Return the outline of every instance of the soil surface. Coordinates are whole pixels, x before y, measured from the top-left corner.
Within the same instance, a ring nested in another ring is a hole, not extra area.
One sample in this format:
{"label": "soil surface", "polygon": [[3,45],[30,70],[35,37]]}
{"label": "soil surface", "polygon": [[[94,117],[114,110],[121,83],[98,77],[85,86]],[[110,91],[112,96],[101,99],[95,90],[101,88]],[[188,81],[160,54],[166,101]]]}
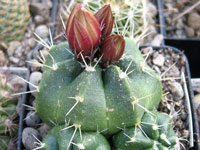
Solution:
{"label": "soil surface", "polygon": [[165,9],[164,12],[164,13],[166,25],[167,36],[172,37],[184,38],[189,37],[200,37],[200,5],[192,9],[186,14],[184,16],[180,17],[178,16],[187,10],[191,8],[194,4],[198,2],[197,0],[165,0],[163,1]]}

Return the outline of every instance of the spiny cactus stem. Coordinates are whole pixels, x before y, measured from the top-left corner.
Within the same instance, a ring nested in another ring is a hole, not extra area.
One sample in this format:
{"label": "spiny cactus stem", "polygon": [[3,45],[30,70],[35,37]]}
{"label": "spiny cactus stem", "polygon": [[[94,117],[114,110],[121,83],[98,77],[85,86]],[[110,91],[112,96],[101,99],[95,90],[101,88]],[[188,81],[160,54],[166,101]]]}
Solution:
{"label": "spiny cactus stem", "polygon": [[78,104],[79,102],[83,102],[85,100],[81,97],[77,96],[73,97],[67,97],[75,100],[76,100],[75,104],[71,107],[71,109],[67,112],[65,116],[68,116],[71,112]]}
{"label": "spiny cactus stem", "polygon": [[131,137],[125,133],[123,133],[124,135],[130,139],[131,140],[126,142],[129,143],[131,143],[136,141],[136,137],[135,139],[136,134],[134,132],[134,137]]}
{"label": "spiny cactus stem", "polygon": [[167,144],[171,145],[170,141],[169,141],[164,133],[163,132],[160,136],[160,138],[166,142],[167,142]]}
{"label": "spiny cactus stem", "polygon": [[85,59],[82,54],[82,52],[80,52],[81,57],[85,65],[85,70],[88,72],[94,72],[95,70],[95,68],[91,66],[88,66]]}
{"label": "spiny cactus stem", "polygon": [[138,127],[140,130],[149,141],[152,141],[150,139],[142,128],[140,124],[138,124]]}
{"label": "spiny cactus stem", "polygon": [[159,129],[159,126],[155,124],[152,126],[152,129],[156,131],[157,130]]}
{"label": "spiny cactus stem", "polygon": [[35,111],[36,110],[35,107],[30,106],[25,104],[23,104],[23,106],[29,108],[29,110],[34,110]]}
{"label": "spiny cactus stem", "polygon": [[32,64],[42,67],[46,67],[54,71],[58,69],[58,68],[57,64],[53,64],[52,66],[49,66],[45,64],[43,64],[37,61],[25,61],[27,62],[31,64]]}
{"label": "spiny cactus stem", "polygon": [[69,129],[74,127],[74,125],[70,125],[72,126],[67,126],[67,127],[60,130],[61,131]]}
{"label": "spiny cactus stem", "polygon": [[152,129],[154,130],[158,130],[160,126],[161,127],[163,125],[157,126],[159,125],[155,124],[145,122],[141,122],[141,124],[150,125],[152,125]]}
{"label": "spiny cactus stem", "polygon": [[151,114],[152,116],[156,116],[146,108],[139,104],[140,103],[135,104],[137,105],[141,108],[146,112]]}
{"label": "spiny cactus stem", "polygon": [[71,54],[73,56],[75,55],[68,49],[66,47],[65,50]]}
{"label": "spiny cactus stem", "polygon": [[72,142],[73,145],[77,146],[80,150],[84,150],[85,148],[85,146],[83,144],[79,143],[77,144]]}
{"label": "spiny cactus stem", "polygon": [[24,94],[36,92],[39,92],[39,87],[28,81],[19,76],[17,76],[18,78],[31,85],[35,88],[37,89],[35,90],[23,92],[12,94],[12,96],[14,96]]}
{"label": "spiny cactus stem", "polygon": [[68,150],[70,146],[75,135],[78,128],[75,124],[74,127],[75,125],[75,129],[71,138],[68,145],[67,150]]}
{"label": "spiny cactus stem", "polygon": [[42,149],[45,147],[45,143],[42,143],[35,135],[31,135],[36,139],[37,142],[34,142],[35,145],[36,143],[39,147],[33,149],[33,150],[37,150]]}
{"label": "spiny cactus stem", "polygon": [[129,64],[125,71],[126,72],[122,72],[119,74],[119,78],[122,79],[126,78],[128,75],[135,71],[135,69],[132,70],[127,73],[127,72],[131,65],[133,61],[133,59],[132,59]]}
{"label": "spiny cactus stem", "polygon": [[60,19],[62,23],[63,27],[63,28],[66,32],[66,27],[62,17],[60,13]]}
{"label": "spiny cactus stem", "polygon": [[45,47],[50,50],[52,46],[53,45],[50,45],[43,40],[40,36],[35,33],[33,34],[40,40],[35,39],[36,42],[37,40],[37,42]]}

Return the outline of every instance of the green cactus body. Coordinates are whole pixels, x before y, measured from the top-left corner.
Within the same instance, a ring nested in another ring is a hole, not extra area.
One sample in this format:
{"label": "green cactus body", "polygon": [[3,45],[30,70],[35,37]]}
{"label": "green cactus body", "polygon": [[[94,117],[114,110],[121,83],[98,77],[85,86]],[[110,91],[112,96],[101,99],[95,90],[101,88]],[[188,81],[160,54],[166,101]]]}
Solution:
{"label": "green cactus body", "polygon": [[69,51],[71,50],[66,42],[52,47],[50,51],[51,57],[47,57],[46,65],[50,66],[52,67],[46,68],[45,67],[42,79],[39,86],[39,91],[36,97],[36,110],[44,122],[52,125],[52,122],[62,125],[65,124],[65,120],[70,120],[70,125],[80,125],[82,131],[98,131],[106,130],[103,134],[111,135],[119,131],[119,128],[127,127],[131,127],[140,121],[145,111],[151,110],[158,105],[162,96],[162,87],[159,76],[147,66],[142,56],[133,40],[126,37],[125,54],[116,65],[112,65],[103,70],[98,64],[95,68],[89,67],[84,68],[80,62],[74,59],[73,55]]}
{"label": "green cactus body", "polygon": [[154,112],[154,115],[146,113],[144,115],[141,122],[141,125],[136,126],[136,128],[132,128],[126,129],[113,137],[113,144],[116,149],[117,150],[131,150],[129,149],[139,150],[143,149],[148,150],[163,150],[174,149],[174,146],[178,143],[176,134],[174,132],[171,126],[171,123],[172,119],[169,115],[162,113]]}
{"label": "green cactus body", "polygon": [[111,149],[109,144],[105,137],[99,133],[93,132],[86,132],[88,133],[83,132],[81,135],[77,134],[73,128],[65,129],[65,126],[55,126],[45,137],[43,140],[44,145],[43,149],[46,150],[64,150],[68,149],[69,150],[81,150],[85,149],[90,150],[109,150]]}

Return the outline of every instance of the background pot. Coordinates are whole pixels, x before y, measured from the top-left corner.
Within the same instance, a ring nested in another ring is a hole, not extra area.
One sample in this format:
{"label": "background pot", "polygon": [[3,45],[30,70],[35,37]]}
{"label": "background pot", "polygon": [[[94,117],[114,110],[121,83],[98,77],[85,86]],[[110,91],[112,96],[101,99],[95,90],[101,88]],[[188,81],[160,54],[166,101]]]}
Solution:
{"label": "background pot", "polygon": [[196,69],[196,64],[200,64],[200,58],[199,60],[200,50],[199,52],[200,46],[200,38],[183,38],[169,37],[167,34],[166,29],[166,25],[165,10],[163,0],[157,0],[158,7],[159,11],[159,15],[160,29],[161,34],[164,36],[164,40],[163,44],[164,44],[168,45],[173,46],[182,50],[184,50],[184,52],[187,56],[190,64],[191,64],[190,68],[191,72],[191,76],[194,78],[196,78],[200,76],[200,70],[198,69]]}

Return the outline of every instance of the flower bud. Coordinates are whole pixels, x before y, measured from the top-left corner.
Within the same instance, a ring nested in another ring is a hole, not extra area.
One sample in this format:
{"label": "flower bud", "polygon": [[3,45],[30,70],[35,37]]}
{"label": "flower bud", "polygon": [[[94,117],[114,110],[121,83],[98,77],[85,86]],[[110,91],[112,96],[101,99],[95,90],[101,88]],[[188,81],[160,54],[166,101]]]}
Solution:
{"label": "flower bud", "polygon": [[122,35],[111,35],[113,36],[109,36],[105,38],[102,42],[102,44],[100,50],[100,54],[102,57],[102,62],[104,67],[109,66],[107,65],[112,64],[117,63],[117,62],[121,57],[124,51],[125,45],[125,41]]}
{"label": "flower bud", "polygon": [[110,5],[106,5],[98,11],[95,15],[97,18],[99,22],[102,29],[102,37],[105,38],[105,37],[110,35],[112,31],[114,19],[113,21],[113,15],[111,10]]}
{"label": "flower bud", "polygon": [[84,57],[89,56],[93,57],[93,53],[95,49],[99,44],[101,35],[100,25],[97,19],[93,13],[86,7],[80,4],[76,4],[71,13],[68,20],[66,27],[66,34],[68,39],[69,45],[72,49],[76,58],[80,53],[81,52],[82,53]]}

